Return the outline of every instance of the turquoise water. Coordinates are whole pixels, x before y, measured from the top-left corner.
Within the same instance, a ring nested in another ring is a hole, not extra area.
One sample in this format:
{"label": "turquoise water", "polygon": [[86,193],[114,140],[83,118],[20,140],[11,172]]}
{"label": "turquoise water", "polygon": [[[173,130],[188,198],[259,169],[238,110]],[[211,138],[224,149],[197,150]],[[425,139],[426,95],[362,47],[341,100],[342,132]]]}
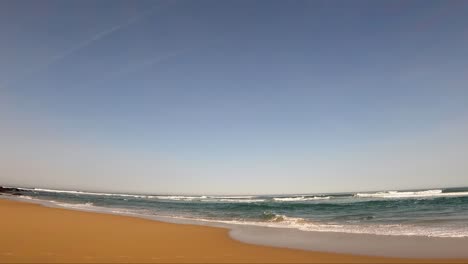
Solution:
{"label": "turquoise water", "polygon": [[22,188],[22,198],[49,201],[58,206],[87,210],[105,210],[115,213],[170,217],[181,219],[190,219],[204,222],[208,224],[216,222],[239,225],[252,225],[282,228],[291,228],[306,231],[313,231],[415,236],[448,237],[468,237],[468,188],[461,188],[363,193],[307,195],[247,196],[176,196],[91,193],[82,192]]}

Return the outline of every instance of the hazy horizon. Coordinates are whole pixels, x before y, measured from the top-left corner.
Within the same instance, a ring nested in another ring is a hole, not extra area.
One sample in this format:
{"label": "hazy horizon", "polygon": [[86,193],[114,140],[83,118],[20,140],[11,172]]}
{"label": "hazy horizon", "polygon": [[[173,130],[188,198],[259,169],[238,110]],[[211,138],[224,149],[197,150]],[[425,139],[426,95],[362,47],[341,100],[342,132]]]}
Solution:
{"label": "hazy horizon", "polygon": [[141,193],[123,192],[108,192],[97,190],[69,189],[51,188],[43,186],[19,186],[1,185],[0,183],[0,187],[8,188],[29,189],[35,189],[47,191],[79,192],[88,193],[116,194],[148,195],[165,195],[184,196],[197,195],[204,196],[202,195],[224,196],[228,195],[251,196],[273,196],[278,195],[282,196],[293,195],[310,195],[341,194],[364,193],[384,192],[391,191],[396,191],[400,192],[405,191],[415,191],[434,190],[457,189],[463,189],[468,188],[468,186],[436,186],[421,188],[392,189],[390,190],[377,190],[353,191],[334,192],[312,193],[270,193],[248,194],[226,193],[211,194],[209,193],[157,193],[145,192]]}
{"label": "hazy horizon", "polygon": [[0,183],[13,186],[45,186],[50,189],[140,193],[195,194],[287,194],[352,192],[468,186],[468,33],[468,3],[463,1],[360,1],[342,2],[318,1],[78,1],[7,1],[0,3]]}

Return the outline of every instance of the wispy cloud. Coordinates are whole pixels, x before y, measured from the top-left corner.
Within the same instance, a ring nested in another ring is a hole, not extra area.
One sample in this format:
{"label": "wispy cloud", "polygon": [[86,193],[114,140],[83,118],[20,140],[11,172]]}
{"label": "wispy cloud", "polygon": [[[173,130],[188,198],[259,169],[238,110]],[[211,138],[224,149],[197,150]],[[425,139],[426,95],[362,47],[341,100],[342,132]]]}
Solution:
{"label": "wispy cloud", "polygon": [[[38,73],[46,69],[52,65],[59,62],[81,50],[85,49],[94,43],[107,37],[118,31],[130,26],[144,19],[149,17],[162,7],[161,5],[156,5],[149,9],[134,16],[130,18],[126,21],[120,24],[115,25],[111,27],[101,31],[86,39],[82,41],[76,43],[64,51],[54,55],[48,59],[29,69],[24,72],[20,77],[26,77],[31,74]],[[6,87],[11,84],[20,79],[21,78],[16,78],[16,80],[0,83],[0,88]]]}
{"label": "wispy cloud", "polygon": [[77,43],[73,46],[67,50],[63,52],[52,57],[52,58],[40,67],[45,68],[52,64],[61,60],[72,54],[89,46],[93,43],[102,39],[124,28],[125,28],[150,16],[161,6],[156,6],[146,11],[138,14],[132,17],[124,23],[120,24],[99,32],[90,38],[83,41]]}

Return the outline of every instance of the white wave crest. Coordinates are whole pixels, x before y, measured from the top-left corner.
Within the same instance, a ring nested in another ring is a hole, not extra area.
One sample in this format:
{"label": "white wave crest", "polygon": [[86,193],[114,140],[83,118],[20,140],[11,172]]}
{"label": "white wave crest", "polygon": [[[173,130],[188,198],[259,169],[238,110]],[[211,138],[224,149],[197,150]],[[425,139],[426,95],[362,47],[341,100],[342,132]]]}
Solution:
{"label": "white wave crest", "polygon": [[80,209],[90,208],[94,207],[94,204],[91,202],[81,203],[77,204],[69,203],[63,203],[61,202],[49,201],[56,205],[67,208]]}
{"label": "white wave crest", "polygon": [[[220,202],[241,203],[246,203],[262,202],[266,201],[263,199],[249,199],[245,197],[240,198],[232,196],[219,197],[211,196],[153,196],[152,198],[160,199],[163,200],[184,201],[190,201],[211,202]],[[229,197],[231,198],[226,198]]]}
{"label": "white wave crest", "polygon": [[266,200],[262,199],[219,199],[217,200],[212,200],[215,201],[223,202],[238,203],[250,203],[263,202]]}
{"label": "white wave crest", "polygon": [[468,192],[459,192],[445,193],[441,190],[436,189],[436,190],[417,191],[413,192],[390,191],[383,192],[369,193],[358,193],[354,195],[355,197],[366,198],[413,198],[430,197],[434,197],[457,196],[467,196]]}
{"label": "white wave crest", "polygon": [[209,198],[218,199],[250,199],[255,197],[257,196],[209,196]]}
{"label": "white wave crest", "polygon": [[22,195],[20,196],[19,197],[19,198],[24,199],[30,200],[34,200],[34,198],[30,196]]}
{"label": "white wave crest", "polygon": [[357,225],[349,224],[343,225],[331,223],[325,223],[311,222],[311,221],[296,217],[290,217],[283,215],[276,215],[267,221],[228,220],[221,220],[201,218],[191,218],[176,216],[171,216],[170,218],[190,220],[191,221],[211,223],[222,223],[232,225],[239,225],[256,226],[278,228],[286,228],[295,229],[303,231],[320,232],[346,233],[359,234],[387,235],[390,236],[411,236],[434,237],[438,237],[459,238],[468,237],[468,232],[464,226],[460,227],[426,227],[410,225],[396,224],[383,224]]}
{"label": "white wave crest", "polygon": [[321,196],[307,197],[301,196],[299,197],[291,197],[273,198],[274,201],[287,202],[304,201],[322,200],[327,200],[331,198],[328,196]]}
{"label": "white wave crest", "polygon": [[144,198],[148,198],[148,196],[146,195],[127,194],[111,193],[103,193],[87,192],[81,191],[61,190],[46,189],[34,188],[31,189],[27,188],[20,188],[18,189],[29,191],[47,192],[52,193],[64,193],[82,195],[87,195],[106,196],[118,196],[125,197]]}
{"label": "white wave crest", "polygon": [[204,196],[152,196],[152,198],[155,198],[163,200],[168,200],[183,201],[187,201],[198,200],[205,199],[208,197]]}
{"label": "white wave crest", "polygon": [[306,224],[306,220],[302,218],[296,217],[289,217],[285,215],[276,214],[267,222],[281,223],[287,225],[301,225]]}

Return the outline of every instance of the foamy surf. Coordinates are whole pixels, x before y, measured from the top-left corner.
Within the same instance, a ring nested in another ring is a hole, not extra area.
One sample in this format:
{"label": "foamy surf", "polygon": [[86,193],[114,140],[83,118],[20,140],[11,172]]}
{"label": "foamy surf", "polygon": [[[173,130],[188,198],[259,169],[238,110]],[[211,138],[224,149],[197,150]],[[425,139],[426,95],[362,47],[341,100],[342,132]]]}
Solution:
{"label": "foamy surf", "polygon": [[468,196],[468,192],[452,192],[444,193],[443,190],[435,189],[437,190],[418,191],[412,192],[406,191],[408,192],[398,191],[391,191],[371,193],[359,193],[355,194],[355,197],[368,198],[411,198],[434,197],[438,197],[461,196]]}
{"label": "foamy surf", "polygon": [[183,201],[187,201],[198,200],[205,199],[208,197],[206,196],[153,196],[150,198],[155,198],[163,200],[168,200]]}
{"label": "foamy surf", "polygon": [[265,199],[216,199],[212,201],[215,201],[231,203],[258,203],[265,202]]}
{"label": "foamy surf", "polygon": [[76,195],[84,195],[105,196],[115,196],[126,197],[143,198],[147,198],[150,196],[146,195],[127,194],[111,193],[107,193],[87,192],[82,191],[64,190],[45,189],[37,188],[17,188],[26,191],[41,192],[56,193],[60,193]]}
{"label": "foamy surf", "polygon": [[202,218],[196,218],[172,216],[169,217],[175,219],[214,224],[218,223],[223,224],[239,226],[254,226],[274,228],[283,228],[294,229],[306,232],[327,232],[338,233],[361,234],[373,235],[396,236],[413,236],[428,237],[451,238],[459,238],[468,237],[468,230],[463,227],[456,227],[449,229],[434,227],[420,227],[412,225],[391,224],[369,225],[365,226],[359,225],[343,225],[331,223],[324,223],[312,222],[302,218],[296,217],[290,217],[278,214],[273,214],[269,220],[263,221],[235,220],[222,220]]}
{"label": "foamy surf", "polygon": [[78,209],[83,208],[94,208],[94,204],[90,202],[74,204],[72,203],[64,203],[53,201],[49,201],[52,203],[58,206],[68,208],[74,208]]}
{"label": "foamy surf", "polygon": [[284,202],[291,202],[306,201],[323,200],[327,200],[331,198],[328,196],[323,197],[319,196],[309,197],[301,196],[299,197],[288,197],[280,198],[276,197],[272,199],[275,201]]}

